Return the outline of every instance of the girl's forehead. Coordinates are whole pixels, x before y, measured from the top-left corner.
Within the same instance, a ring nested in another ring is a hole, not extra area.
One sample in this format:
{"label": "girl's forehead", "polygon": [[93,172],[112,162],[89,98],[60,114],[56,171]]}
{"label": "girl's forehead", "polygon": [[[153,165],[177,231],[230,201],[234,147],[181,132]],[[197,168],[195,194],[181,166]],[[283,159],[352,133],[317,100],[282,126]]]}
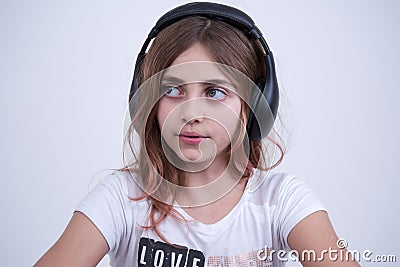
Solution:
{"label": "girl's forehead", "polygon": [[183,52],[173,61],[171,65],[176,65],[189,62],[203,61],[207,61],[211,62],[215,61],[209,52],[201,44],[197,43],[193,45],[188,49]]}
{"label": "girl's forehead", "polygon": [[216,62],[204,61],[190,61],[192,62],[187,62],[174,65],[168,68],[163,71],[163,76],[180,77],[183,79],[198,79],[196,80],[213,79],[228,80],[227,76],[221,68],[225,65]]}

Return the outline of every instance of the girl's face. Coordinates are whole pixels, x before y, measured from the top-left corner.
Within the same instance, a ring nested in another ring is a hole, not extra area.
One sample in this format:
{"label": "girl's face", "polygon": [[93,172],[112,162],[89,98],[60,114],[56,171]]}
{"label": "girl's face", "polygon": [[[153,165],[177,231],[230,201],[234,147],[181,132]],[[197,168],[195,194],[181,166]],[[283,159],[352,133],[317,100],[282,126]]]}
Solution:
{"label": "girl's face", "polygon": [[209,54],[200,44],[196,44],[178,56],[173,62],[170,67],[163,75],[161,85],[164,93],[159,101],[157,117],[163,139],[181,161],[188,163],[204,163],[208,166],[214,162],[226,162],[223,157],[233,137],[241,125],[240,117],[241,107],[241,100],[236,91],[218,67]]}

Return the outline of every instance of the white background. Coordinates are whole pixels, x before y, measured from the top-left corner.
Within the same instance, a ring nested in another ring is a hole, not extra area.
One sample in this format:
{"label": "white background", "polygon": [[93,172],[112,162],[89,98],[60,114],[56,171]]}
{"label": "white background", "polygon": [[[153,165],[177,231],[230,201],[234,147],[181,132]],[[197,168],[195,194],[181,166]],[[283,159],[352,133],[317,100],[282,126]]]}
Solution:
{"label": "white background", "polygon": [[[184,1],[4,1],[0,3],[0,112],[1,120],[0,143],[0,162],[2,169],[0,190],[1,216],[1,261],[3,266],[30,266],[50,247],[63,231],[75,207],[88,191],[96,173],[108,168],[122,167],[122,131],[134,61],[145,37],[159,16]],[[275,55],[283,97],[282,108],[284,124],[289,128],[291,139],[289,152],[279,170],[297,174],[313,189],[326,206],[338,234],[349,242],[349,249],[370,250],[377,254],[395,254],[400,262],[399,239],[399,155],[399,94],[400,3],[396,1],[356,1],[225,1],[249,13],[263,32]],[[389,263],[361,263],[366,266],[396,266]]]}

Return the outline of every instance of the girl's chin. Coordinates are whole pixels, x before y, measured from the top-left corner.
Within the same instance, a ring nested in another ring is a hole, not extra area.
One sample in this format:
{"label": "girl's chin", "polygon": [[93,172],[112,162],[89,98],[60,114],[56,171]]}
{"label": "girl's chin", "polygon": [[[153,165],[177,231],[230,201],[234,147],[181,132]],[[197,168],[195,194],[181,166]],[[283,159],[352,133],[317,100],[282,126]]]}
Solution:
{"label": "girl's chin", "polygon": [[214,161],[214,155],[206,155],[199,153],[183,153],[179,155],[179,159],[180,163],[179,162],[180,167],[184,169],[185,171],[194,172],[200,171],[205,169],[209,167]]}
{"label": "girl's chin", "polygon": [[213,155],[205,155],[198,152],[196,153],[189,153],[181,152],[181,154],[179,156],[180,160],[187,163],[197,163],[208,162],[213,161]]}

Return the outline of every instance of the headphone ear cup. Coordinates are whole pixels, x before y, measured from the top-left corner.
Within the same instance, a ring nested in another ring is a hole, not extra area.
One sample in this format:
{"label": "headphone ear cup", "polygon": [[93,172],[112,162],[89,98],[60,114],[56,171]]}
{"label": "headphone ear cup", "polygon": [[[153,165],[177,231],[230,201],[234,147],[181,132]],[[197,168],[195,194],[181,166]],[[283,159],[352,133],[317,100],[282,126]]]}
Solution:
{"label": "headphone ear cup", "polygon": [[129,109],[131,120],[135,116],[137,104],[137,97],[135,97],[135,95],[138,89],[139,85],[139,78],[142,64],[146,55],[145,53],[143,54],[139,53],[139,54],[136,61],[132,82],[129,95],[129,101],[128,106],[129,104]]}
{"label": "headphone ear cup", "polygon": [[258,141],[267,136],[271,130],[278,113],[279,99],[279,89],[276,75],[274,59],[271,51],[268,55],[265,55],[265,63],[267,68],[266,81],[261,79],[257,81],[257,87],[251,92],[250,105],[250,109],[247,127],[248,135],[250,140]]}
{"label": "headphone ear cup", "polygon": [[[261,79],[257,81],[256,87],[252,90],[250,98],[249,107],[249,112],[248,121],[246,126],[247,132],[249,139],[254,141],[258,141],[262,139],[260,126],[258,122],[257,118],[255,114],[260,114],[259,105],[260,99],[264,97],[264,96],[261,89],[259,88],[264,88],[264,86],[265,82]],[[265,111],[261,111],[261,115],[263,112]]]}

